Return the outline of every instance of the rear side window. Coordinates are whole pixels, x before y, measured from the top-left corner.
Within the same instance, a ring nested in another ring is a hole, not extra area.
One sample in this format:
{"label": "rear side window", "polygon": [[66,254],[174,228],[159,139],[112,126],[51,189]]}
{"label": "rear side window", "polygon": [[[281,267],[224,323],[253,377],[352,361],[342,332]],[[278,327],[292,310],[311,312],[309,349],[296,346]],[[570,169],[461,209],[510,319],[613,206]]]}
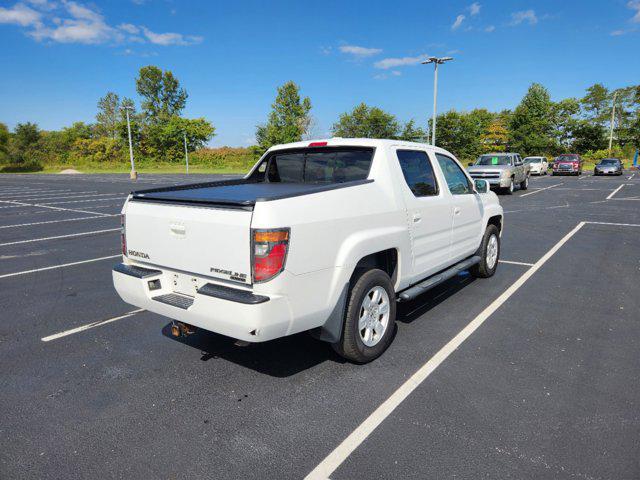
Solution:
{"label": "rear side window", "polygon": [[373,149],[335,149],[325,148],[321,150],[307,149],[302,151],[277,153],[272,156],[267,167],[266,178],[267,182],[294,183],[340,183],[367,179],[373,155]]}
{"label": "rear side window", "polygon": [[470,181],[456,162],[451,158],[436,152],[436,157],[442,170],[449,189],[452,194],[466,194],[473,193],[473,188]]}
{"label": "rear side window", "polygon": [[430,196],[438,194],[438,188],[433,169],[426,152],[413,150],[397,150],[397,157],[406,182],[413,193],[416,197]]}

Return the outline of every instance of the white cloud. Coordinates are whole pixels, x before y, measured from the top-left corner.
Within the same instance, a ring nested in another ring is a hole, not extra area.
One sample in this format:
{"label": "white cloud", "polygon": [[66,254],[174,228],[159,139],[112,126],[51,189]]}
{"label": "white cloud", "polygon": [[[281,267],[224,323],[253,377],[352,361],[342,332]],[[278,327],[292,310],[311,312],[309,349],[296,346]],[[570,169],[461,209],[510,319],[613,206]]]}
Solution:
{"label": "white cloud", "polygon": [[415,65],[420,63],[428,58],[428,55],[424,54],[425,55],[421,55],[413,57],[391,58],[386,58],[374,63],[375,68],[382,69],[388,69],[397,67]]}
{"label": "white cloud", "polygon": [[359,46],[351,45],[344,45],[339,47],[339,50],[343,53],[354,55],[355,57],[362,58],[369,57],[378,54],[382,52],[382,50],[377,48],[368,48]]}
{"label": "white cloud", "polygon": [[46,0],[26,0],[27,2],[40,10],[49,11],[56,9],[59,5],[55,2],[53,2]]}
{"label": "white cloud", "polygon": [[9,24],[16,24],[24,27],[33,26],[40,24],[42,16],[41,13],[21,3],[18,3],[10,8],[6,8],[0,7],[0,23]]}
{"label": "white cloud", "polygon": [[615,30],[610,33],[611,36],[620,36],[625,34],[629,32],[626,30]]}
{"label": "white cloud", "polygon": [[197,44],[203,42],[203,37],[199,36],[185,36],[179,33],[168,32],[166,33],[157,33],[153,32],[146,27],[142,27],[145,36],[151,43],[164,46],[173,45],[181,45],[181,46]]}
{"label": "white cloud", "polygon": [[136,26],[132,24],[127,23],[123,23],[118,26],[119,29],[124,31],[133,35],[138,34],[141,30]]}
{"label": "white cloud", "polygon": [[516,12],[511,14],[511,21],[510,25],[515,26],[520,24],[526,21],[531,25],[535,25],[538,21],[537,17],[534,10],[530,9],[528,10]]}
{"label": "white cloud", "polygon": [[98,12],[73,1],[63,1],[64,7],[71,18],[62,19],[60,22],[53,22],[57,25],[52,28],[43,25],[37,26],[35,30],[29,34],[37,40],[47,39],[61,43],[72,43],[95,44],[105,43],[110,40],[122,41],[122,36],[106,23],[103,16]]}
{"label": "white cloud", "polygon": [[635,0],[627,2],[627,6],[628,8],[636,11],[635,15],[632,17],[631,22],[636,23],[640,23],[640,1],[636,0]]}
{"label": "white cloud", "polygon": [[455,21],[454,22],[451,27],[452,30],[455,30],[459,28],[463,22],[465,20],[466,16],[462,14],[461,14],[457,16]]}
{"label": "white cloud", "polygon": [[488,25],[484,30],[485,32],[490,33],[494,31],[495,30],[495,26],[493,25]]}
{"label": "white cloud", "polygon": [[478,2],[475,2],[468,7],[470,15],[473,16],[477,15],[480,12],[481,6]]}
{"label": "white cloud", "polygon": [[[105,18],[96,7],[73,0],[61,0],[57,2],[49,0],[24,0],[9,8],[0,7],[0,24],[15,24],[27,29],[26,33],[37,41],[48,41],[60,43],[101,44],[109,43],[114,44],[144,43],[148,42],[159,45],[192,45],[203,42],[203,37],[170,32],[166,33],[156,33],[143,26],[137,26],[130,23],[122,23],[116,27],[110,25]],[[144,33],[144,38],[139,34]]]}
{"label": "white cloud", "polygon": [[402,72],[397,70],[393,70],[392,72],[391,70],[391,75],[396,76],[401,76],[402,74]]}

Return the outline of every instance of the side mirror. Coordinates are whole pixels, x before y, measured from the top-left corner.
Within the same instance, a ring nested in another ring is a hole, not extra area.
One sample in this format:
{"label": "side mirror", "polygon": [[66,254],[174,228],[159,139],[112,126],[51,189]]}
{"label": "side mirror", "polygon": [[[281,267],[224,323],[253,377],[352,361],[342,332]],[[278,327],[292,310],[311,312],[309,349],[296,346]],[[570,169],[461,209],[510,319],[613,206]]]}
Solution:
{"label": "side mirror", "polygon": [[474,164],[474,162],[468,162],[468,166],[473,166]]}
{"label": "side mirror", "polygon": [[487,193],[489,190],[489,185],[487,181],[482,179],[476,179],[475,181],[474,179],[475,188],[478,193]]}

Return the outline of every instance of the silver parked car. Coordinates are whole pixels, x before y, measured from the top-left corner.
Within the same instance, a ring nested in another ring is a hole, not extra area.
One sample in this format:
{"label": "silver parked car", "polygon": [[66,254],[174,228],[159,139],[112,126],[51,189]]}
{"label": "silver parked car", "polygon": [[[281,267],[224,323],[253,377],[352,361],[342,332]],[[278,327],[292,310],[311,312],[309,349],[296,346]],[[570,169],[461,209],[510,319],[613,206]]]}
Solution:
{"label": "silver parked car", "polygon": [[512,194],[516,185],[519,185],[520,189],[525,190],[528,188],[531,165],[524,163],[521,157],[518,153],[503,152],[501,153],[492,153],[481,155],[476,162],[469,163],[468,170],[472,178],[486,180],[492,188],[500,189],[503,193]]}
{"label": "silver parked car", "polygon": [[542,156],[531,156],[524,159],[524,163],[530,165],[530,174],[543,175],[547,175],[549,166],[548,159]]}
{"label": "silver parked car", "polygon": [[594,176],[603,175],[623,175],[623,169],[622,164],[620,160],[616,158],[605,158],[600,161],[594,168]]}

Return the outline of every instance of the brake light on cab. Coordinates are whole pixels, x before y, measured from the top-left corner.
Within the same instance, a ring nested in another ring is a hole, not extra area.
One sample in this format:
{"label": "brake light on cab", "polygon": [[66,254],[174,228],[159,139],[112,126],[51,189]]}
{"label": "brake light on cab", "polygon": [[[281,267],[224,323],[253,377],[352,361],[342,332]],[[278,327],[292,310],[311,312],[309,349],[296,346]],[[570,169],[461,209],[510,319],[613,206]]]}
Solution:
{"label": "brake light on cab", "polygon": [[284,268],[289,245],[290,231],[289,227],[280,229],[252,229],[252,276],[254,284],[270,280],[279,274]]}
{"label": "brake light on cab", "polygon": [[123,256],[126,256],[127,251],[126,246],[126,242],[125,221],[125,214],[121,214],[120,219],[120,223],[121,231],[120,235],[121,241],[121,251]]}

